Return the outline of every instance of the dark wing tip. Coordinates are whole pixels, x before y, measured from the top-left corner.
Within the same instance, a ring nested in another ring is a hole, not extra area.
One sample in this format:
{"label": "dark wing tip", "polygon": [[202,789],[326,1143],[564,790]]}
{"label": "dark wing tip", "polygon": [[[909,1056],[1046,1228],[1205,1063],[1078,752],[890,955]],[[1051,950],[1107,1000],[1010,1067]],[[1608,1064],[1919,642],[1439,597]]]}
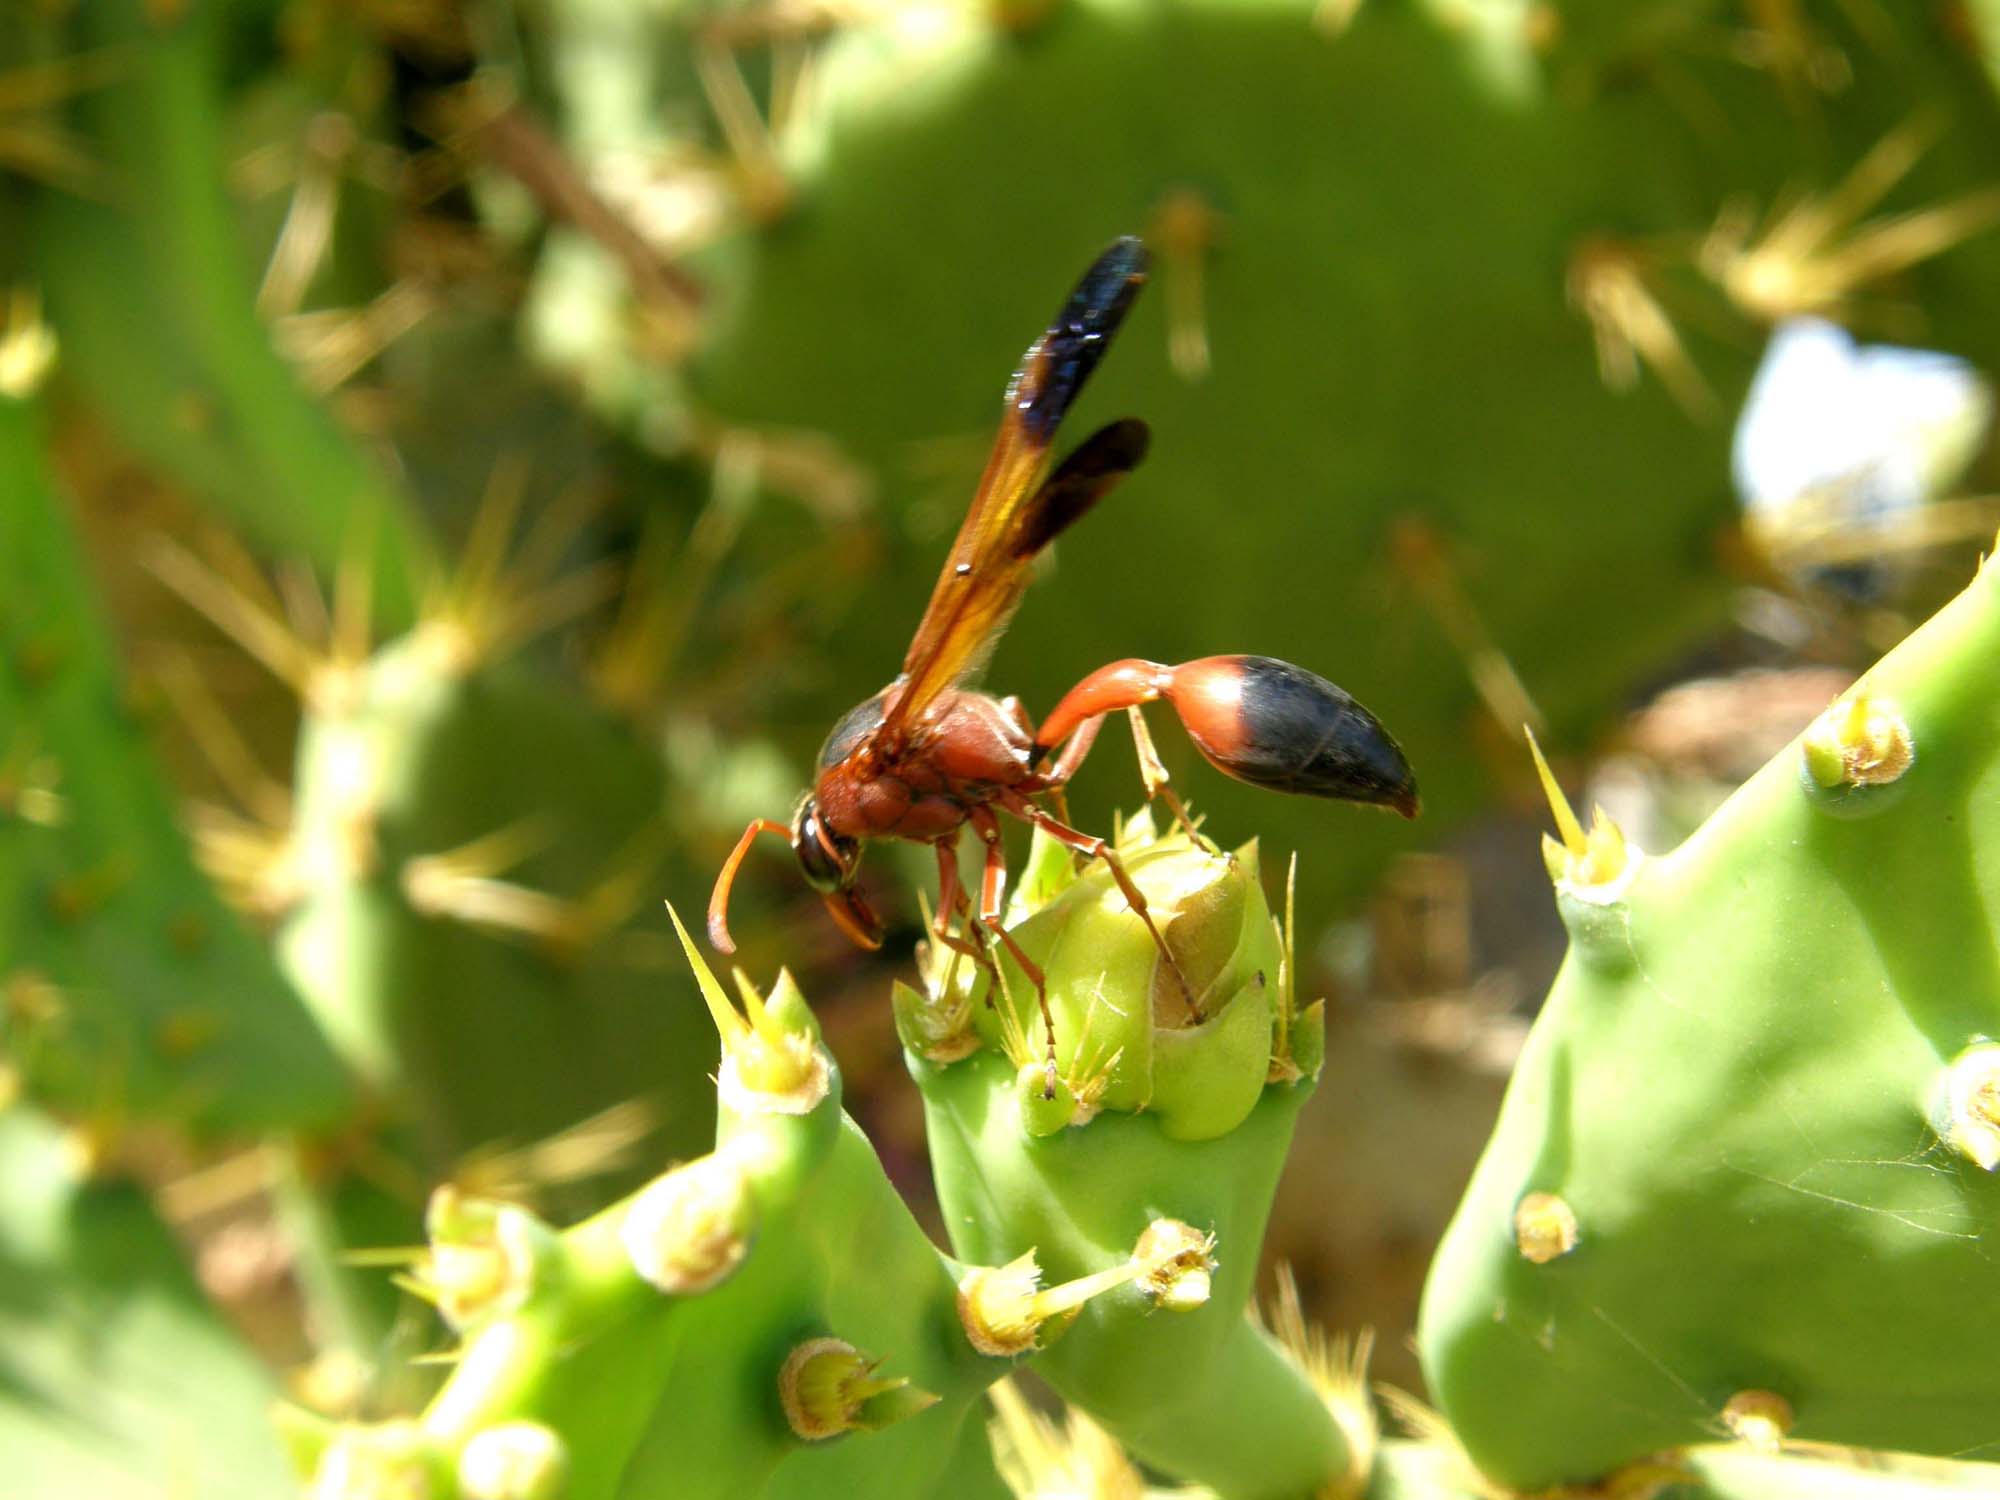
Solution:
{"label": "dark wing tip", "polygon": [[1148,252],[1140,239],[1128,235],[1112,243],[1086,271],[1047,330],[1031,345],[1009,390],[1009,400],[1029,434],[1040,443],[1047,443],[1103,356],[1147,277]]}
{"label": "dark wing tip", "polygon": [[1101,428],[1069,455],[1031,498],[1012,551],[1017,558],[1032,557],[1087,512],[1125,475],[1143,461],[1151,438],[1146,422],[1128,417]]}
{"label": "dark wing tip", "polygon": [[1099,256],[1079,283],[1078,292],[1095,285],[1112,288],[1122,284],[1130,286],[1133,292],[1146,279],[1150,264],[1150,254],[1142,239],[1133,235],[1124,235],[1115,240]]}
{"label": "dark wing tip", "polygon": [[1120,238],[1099,255],[1077,283],[1044,338],[1049,344],[1065,339],[1108,339],[1117,329],[1147,278],[1150,256],[1143,242],[1134,235]]}
{"label": "dark wing tip", "polygon": [[1103,455],[1100,464],[1102,469],[1129,472],[1141,464],[1149,452],[1151,437],[1149,424],[1138,418],[1124,418],[1110,424],[1093,436],[1090,442],[1103,444]]}

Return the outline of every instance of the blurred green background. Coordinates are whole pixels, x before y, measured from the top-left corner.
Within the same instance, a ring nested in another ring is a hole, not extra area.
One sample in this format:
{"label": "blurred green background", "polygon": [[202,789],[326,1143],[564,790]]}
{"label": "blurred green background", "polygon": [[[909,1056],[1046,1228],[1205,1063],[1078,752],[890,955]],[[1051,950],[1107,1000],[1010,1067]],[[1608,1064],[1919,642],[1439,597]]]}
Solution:
{"label": "blurred green background", "polygon": [[[1007,373],[1089,259],[1121,232],[1149,238],[1155,276],[1072,425],[1142,415],[1155,435],[1146,466],[1055,551],[985,677],[1038,712],[1108,659],[1265,652],[1338,680],[1391,726],[1425,789],[1422,822],[1251,792],[1206,768],[1162,710],[1153,727],[1176,785],[1226,843],[1259,836],[1270,872],[1298,852],[1298,908],[1335,1034],[1272,1237],[1327,1323],[1381,1329],[1385,1372],[1408,1383],[1415,1293],[1561,943],[1541,875],[1524,722],[1647,844],[1669,843],[1937,599],[1993,530],[1985,380],[2000,324],[2000,161],[1991,6],[1866,0],[989,0],[927,5],[832,0],[6,0],[0,24],[0,1015],[8,1108],[0,1118],[0,1450],[26,1456],[27,1494],[269,1494],[278,1463],[261,1404],[273,1390],[336,1414],[406,1406],[424,1318],[359,1251],[415,1243],[424,1192],[443,1179],[582,1213],[703,1139],[713,1050],[661,909],[694,913],[747,818],[788,816],[828,725],[893,675],[985,457]],[[929,1191],[884,1000],[918,936],[928,850],[874,850],[866,889],[893,926],[882,954],[851,952],[774,840],[743,867],[733,922],[753,974],[790,964],[830,1027],[856,1110],[913,1198]],[[1076,822],[1104,832],[1141,791],[1117,724],[1073,788]]]}

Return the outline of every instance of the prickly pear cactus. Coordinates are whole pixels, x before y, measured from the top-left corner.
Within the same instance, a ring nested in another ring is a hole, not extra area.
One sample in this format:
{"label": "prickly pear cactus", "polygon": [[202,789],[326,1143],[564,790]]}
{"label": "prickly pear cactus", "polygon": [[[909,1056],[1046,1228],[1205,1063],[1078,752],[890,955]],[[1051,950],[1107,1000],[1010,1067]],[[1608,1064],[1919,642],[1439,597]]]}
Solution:
{"label": "prickly pear cactus", "polygon": [[765,998],[739,975],[740,1011],[687,946],[723,1044],[716,1146],[591,1219],[559,1233],[520,1209],[444,1192],[432,1202],[430,1250],[414,1279],[464,1341],[448,1383],[419,1419],[341,1427],[300,1425],[318,1500],[355,1498],[392,1479],[481,1500],[563,1494],[1001,1496],[981,1398],[995,1380],[1027,1361],[1149,1461],[1231,1497],[1360,1493],[1375,1436],[1354,1360],[1309,1347],[1294,1307],[1278,1341],[1243,1319],[1270,1193],[1323,1038],[1318,1009],[1295,1015],[1289,1000],[1289,950],[1258,890],[1254,849],[1226,856],[1178,837],[1154,840],[1141,822],[1123,848],[1207,1021],[1191,1028],[1151,937],[1103,875],[1076,876],[1061,846],[1040,844],[1015,939],[1044,965],[1058,1033],[1053,1054],[1018,965],[989,1006],[992,971],[940,955],[926,993],[900,992],[897,1015],[929,1113],[940,1189],[959,1258],[932,1246],[839,1106],[839,1073],[788,976]]}
{"label": "prickly pear cactus", "polygon": [[1118,846],[1187,985],[1186,991],[1105,868],[1078,875],[1062,847],[1038,840],[1012,914],[1014,941],[1044,971],[1053,1036],[1046,1033],[1033,983],[1010,954],[991,977],[948,948],[932,953],[924,992],[898,991],[898,1024],[926,1110],[927,1134],[946,1227],[962,1258],[999,1264],[1028,1253],[1054,1279],[1113,1274],[1132,1260],[1134,1239],[1179,1237],[1179,1282],[1147,1296],[1111,1295],[1093,1300],[1035,1363],[1041,1376],[1145,1461],[1230,1496],[1294,1495],[1367,1473],[1369,1438],[1344,1427],[1321,1389],[1245,1318],[1267,1214],[1298,1111],[1310,1095],[1325,1035],[1322,1008],[1294,1006],[1290,941],[1264,904],[1255,845],[1225,855],[1180,833],[1158,839],[1144,816],[1126,825]]}
{"label": "prickly pear cactus", "polygon": [[364,1074],[416,1112],[436,1163],[501,1140],[534,1140],[626,1099],[643,1098],[672,1142],[689,1143],[708,1123],[700,1095],[702,1021],[685,990],[661,964],[659,908],[648,900],[671,839],[660,760],[623,724],[517,662],[456,658],[436,622],[376,652],[353,673],[350,696],[317,703],[303,726],[287,876],[295,882],[279,941],[287,966],[327,1027]]}
{"label": "prickly pear cactus", "polygon": [[1422,1315],[1421,1348],[1432,1390],[1473,1459],[1495,1482],[1524,1489],[1599,1475],[1648,1452],[1730,1432],[1954,1455],[1979,1455],[1992,1443],[1992,1377],[1984,1352],[2000,1334],[1986,1246],[2000,1221],[2000,972],[1992,948],[2000,811],[1990,794],[2000,727],[1989,667],[2000,644],[2000,570],[1986,565],[1960,597],[1888,655],[1678,849],[1650,856],[1628,845],[1606,819],[1587,832],[1561,807],[1565,838],[1548,849],[1571,952],[1529,1040],[1494,1135],[1432,1268]]}
{"label": "prickly pear cactus", "polygon": [[[516,1208],[441,1195],[431,1206],[432,1247],[419,1279],[465,1343],[452,1378],[420,1420],[322,1433],[314,1494],[361,1498],[383,1474],[430,1475],[468,1496],[658,1494],[717,1496],[857,1493],[998,1495],[977,1400],[1019,1352],[980,1347],[967,1325],[966,1269],[936,1252],[890,1185],[866,1140],[840,1110],[839,1073],[788,976],[765,998],[743,982],[741,1013],[688,948],[724,1043],[716,1147],[593,1218],[559,1234]],[[1009,1283],[982,1304],[1034,1328],[1099,1287],[1082,1286],[1067,1301]],[[486,1474],[539,1475],[539,1488],[496,1488]]]}
{"label": "prickly pear cactus", "polygon": [[341,578],[326,641],[307,640],[252,590],[170,542],[155,545],[159,575],[267,662],[301,697],[295,786],[240,810],[209,809],[198,830],[200,851],[240,904],[278,922],[277,945],[287,971],[354,1070],[416,1125],[429,1169],[441,1172],[476,1149],[540,1139],[622,1102],[640,1100],[668,1143],[689,1144],[708,1128],[700,1081],[702,1024],[687,995],[674,996],[664,930],[650,897],[675,836],[661,757],[625,719],[543,674],[522,648],[573,603],[589,573],[545,577],[527,561],[507,558],[508,506],[490,503],[457,571],[428,588],[414,632],[371,647],[358,565]]}

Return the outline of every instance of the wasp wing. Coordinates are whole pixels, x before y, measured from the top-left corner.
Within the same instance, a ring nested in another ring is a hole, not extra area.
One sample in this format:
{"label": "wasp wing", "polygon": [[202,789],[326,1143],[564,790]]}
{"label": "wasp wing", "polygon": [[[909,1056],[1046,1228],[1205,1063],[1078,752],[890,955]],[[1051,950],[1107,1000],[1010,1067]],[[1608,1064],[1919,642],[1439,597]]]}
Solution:
{"label": "wasp wing", "polygon": [[942,692],[982,666],[1028,584],[1034,557],[1145,456],[1148,429],[1133,419],[1100,429],[1041,483],[1055,431],[1101,358],[1146,277],[1146,250],[1136,238],[1115,242],[1087,271],[1050,327],[1031,345],[1008,387],[1000,431],[966,519],[957,535],[903,664],[899,693],[876,732],[877,739],[901,735]]}

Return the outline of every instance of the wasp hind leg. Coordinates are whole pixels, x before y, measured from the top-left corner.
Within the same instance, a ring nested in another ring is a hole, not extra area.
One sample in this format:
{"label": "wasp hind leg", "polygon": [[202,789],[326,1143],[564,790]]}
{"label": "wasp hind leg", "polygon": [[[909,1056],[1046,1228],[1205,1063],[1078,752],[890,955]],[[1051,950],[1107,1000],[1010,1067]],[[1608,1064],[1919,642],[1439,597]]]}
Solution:
{"label": "wasp hind leg", "polygon": [[1118,856],[1106,840],[1083,833],[1067,825],[1017,792],[1003,796],[999,805],[1086,857],[1103,860],[1131,909],[1141,917],[1178,986],[1193,1022],[1198,1025],[1207,1020],[1199,1001],[1152,916],[1147,901]]}
{"label": "wasp hind leg", "polygon": [[1142,709],[1136,704],[1126,709],[1147,801],[1162,800],[1194,846],[1220,856],[1222,850],[1200,832],[1181,799],[1171,786],[1169,774],[1159,756]]}

